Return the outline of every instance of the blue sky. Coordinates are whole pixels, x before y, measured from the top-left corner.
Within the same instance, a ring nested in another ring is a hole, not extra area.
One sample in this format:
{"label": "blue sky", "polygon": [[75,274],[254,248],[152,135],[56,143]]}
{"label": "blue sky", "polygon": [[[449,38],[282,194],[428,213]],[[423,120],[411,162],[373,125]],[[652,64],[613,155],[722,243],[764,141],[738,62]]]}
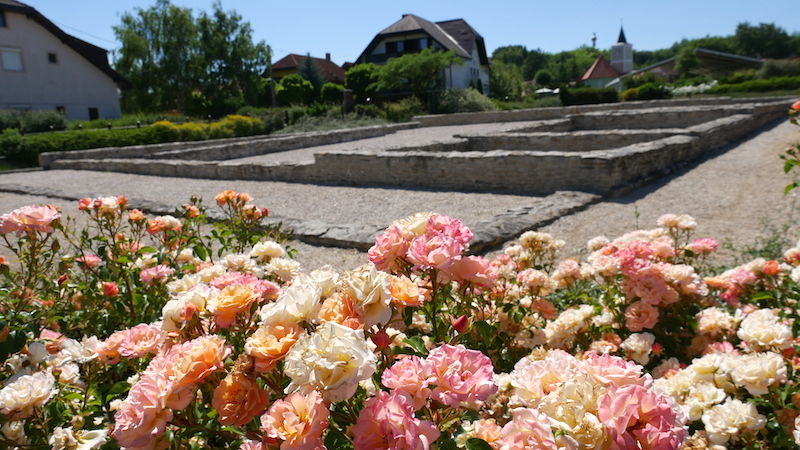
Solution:
{"label": "blue sky", "polygon": [[[508,1],[466,0],[455,1],[433,0],[376,1],[258,0],[222,0],[223,8],[236,10],[252,24],[255,40],[263,40],[273,48],[275,61],[290,52],[322,57],[329,51],[337,64],[354,60],[377,32],[399,19],[403,13],[413,13],[432,21],[463,18],[484,36],[489,53],[499,46],[517,44],[552,52],[572,49],[584,44],[590,45],[592,33],[597,33],[597,47],[607,48],[615,41],[622,22],[628,39],[636,49],[649,50],[667,47],[683,38],[732,34],[737,24],[744,21],[775,23],[791,33],[800,32],[800,3],[796,0],[732,0],[590,1],[586,0],[560,1],[512,0]],[[118,46],[112,29],[123,12],[154,4],[154,0],[24,0],[69,33],[109,50]],[[213,0],[173,0],[174,4],[198,10],[209,9]]]}

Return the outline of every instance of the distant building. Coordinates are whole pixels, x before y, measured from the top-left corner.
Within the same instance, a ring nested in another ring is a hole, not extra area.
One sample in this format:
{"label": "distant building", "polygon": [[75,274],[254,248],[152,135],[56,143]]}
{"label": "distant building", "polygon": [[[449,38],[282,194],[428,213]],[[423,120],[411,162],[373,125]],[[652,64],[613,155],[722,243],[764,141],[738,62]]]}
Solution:
{"label": "distant building", "polygon": [[298,69],[303,63],[306,58],[310,58],[317,67],[325,81],[340,84],[344,84],[345,74],[345,70],[331,61],[331,57],[330,53],[326,53],[325,59],[296,54],[289,54],[272,65],[272,77],[277,80],[287,75],[291,74],[298,73]]}
{"label": "distant building", "polygon": [[585,86],[599,88],[605,87],[621,76],[631,72],[633,68],[633,47],[627,40],[624,31],[621,27],[617,42],[611,46],[611,61],[606,60],[601,54],[580,78]]}
{"label": "distant building", "polygon": [[47,110],[61,111],[70,119],[82,119],[115,118],[120,116],[119,89],[128,85],[127,81],[109,66],[107,51],[66,33],[32,7],[14,0],[0,0],[0,109]]}
{"label": "distant building", "polygon": [[483,37],[463,19],[448,20],[434,23],[413,14],[404,14],[401,19],[377,34],[358,58],[356,63],[368,63],[383,64],[391,58],[405,54],[418,52],[426,48],[431,48],[452,51],[463,60],[463,64],[454,64],[445,70],[445,88],[464,88],[480,84],[484,93],[489,91],[489,62]]}

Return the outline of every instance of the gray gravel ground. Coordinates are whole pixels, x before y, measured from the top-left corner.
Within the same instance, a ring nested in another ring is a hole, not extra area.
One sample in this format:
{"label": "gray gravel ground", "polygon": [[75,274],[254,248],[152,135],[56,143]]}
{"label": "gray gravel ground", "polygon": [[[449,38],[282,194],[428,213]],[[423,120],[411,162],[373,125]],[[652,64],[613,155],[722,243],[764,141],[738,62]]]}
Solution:
{"label": "gray gravel ground", "polygon": [[[541,229],[567,241],[564,257],[579,253],[588,239],[601,234],[614,237],[637,228],[651,228],[659,216],[667,212],[692,214],[698,222],[697,236],[709,236],[738,245],[750,244],[763,231],[765,222],[777,226],[788,225],[790,241],[800,238],[800,227],[797,222],[800,191],[784,196],[783,188],[792,179],[782,173],[782,162],[779,157],[789,146],[800,141],[800,127],[783,123],[731,148],[715,157],[623,196],[604,201],[579,212],[563,217]],[[0,175],[0,185],[33,186],[57,190],[71,197],[121,193],[178,205],[195,193],[199,193],[209,200],[220,190],[230,188],[249,192],[256,197],[256,202],[270,207],[275,214],[289,217],[305,217],[340,223],[370,223],[382,226],[419,210],[431,210],[461,218],[468,224],[513,208],[535,203],[536,197],[366,188],[332,187],[271,182],[238,182],[166,178],[110,173],[74,171],[49,171]],[[315,246],[293,241],[288,244],[298,249],[300,262],[309,270],[327,263],[342,271],[366,263],[366,254],[360,251]],[[76,202],[0,192],[0,213],[34,202],[60,205],[65,212],[74,211]]]}

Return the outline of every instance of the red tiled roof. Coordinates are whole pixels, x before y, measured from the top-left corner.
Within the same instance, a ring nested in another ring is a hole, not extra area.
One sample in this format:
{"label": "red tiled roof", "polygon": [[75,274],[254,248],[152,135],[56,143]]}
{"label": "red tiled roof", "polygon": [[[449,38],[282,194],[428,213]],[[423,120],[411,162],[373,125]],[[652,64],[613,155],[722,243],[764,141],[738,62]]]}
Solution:
{"label": "red tiled roof", "polygon": [[[344,84],[345,73],[344,69],[327,59],[310,57],[313,62],[314,62],[324,78],[328,81]],[[296,69],[304,62],[302,61],[310,56],[296,54],[289,54],[272,65],[273,70]]]}
{"label": "red tiled roof", "polygon": [[589,69],[584,74],[581,78],[582,82],[589,79],[606,78],[615,78],[621,76],[601,54],[595,61]]}

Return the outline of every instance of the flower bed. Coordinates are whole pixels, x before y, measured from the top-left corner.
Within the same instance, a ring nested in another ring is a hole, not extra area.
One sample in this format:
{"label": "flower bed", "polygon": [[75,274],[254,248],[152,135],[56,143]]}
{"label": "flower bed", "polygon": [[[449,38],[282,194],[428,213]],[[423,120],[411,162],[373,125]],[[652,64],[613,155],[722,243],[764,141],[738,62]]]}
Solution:
{"label": "flower bed", "polygon": [[269,211],[253,205],[250,195],[225,190],[214,199],[227,215],[224,221],[209,225],[202,202],[195,197],[172,216],[149,217],[128,206],[125,196],[81,200],[78,205],[89,225],[79,227],[51,206],[27,206],[0,217],[0,230],[9,253],[2,260],[1,335],[0,445],[64,448],[156,448],[409,449],[556,449],[796,448],[800,435],[797,347],[800,247],[787,250],[782,261],[757,260],[722,272],[710,266],[707,258],[718,248],[715,239],[692,237],[695,220],[685,215],[662,215],[657,228],[635,231],[614,239],[592,238],[585,261],[557,258],[562,242],[545,233],[528,232],[493,260],[467,254],[473,233],[458,220],[429,212],[394,222],[378,237],[363,266],[343,274],[329,266],[305,271],[292,259],[281,228],[261,226]]}

